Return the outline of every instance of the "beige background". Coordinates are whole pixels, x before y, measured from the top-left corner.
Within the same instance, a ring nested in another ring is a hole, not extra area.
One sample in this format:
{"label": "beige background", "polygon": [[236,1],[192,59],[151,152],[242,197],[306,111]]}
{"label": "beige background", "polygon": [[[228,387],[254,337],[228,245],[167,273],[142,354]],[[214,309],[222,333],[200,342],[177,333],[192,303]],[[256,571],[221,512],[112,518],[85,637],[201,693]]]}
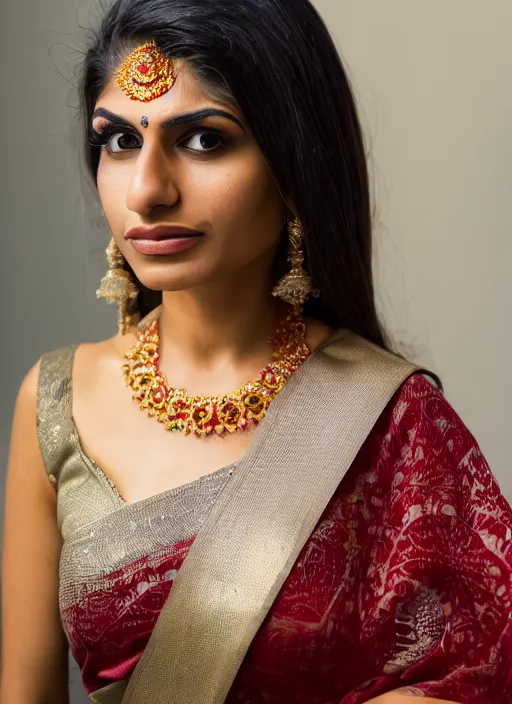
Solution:
{"label": "beige background", "polygon": [[[501,0],[316,0],[348,64],[363,114],[376,190],[378,270],[381,303],[390,327],[402,349],[433,367],[444,379],[447,395],[479,440],[507,496],[512,499],[510,408],[512,384],[507,364],[511,355],[510,306],[512,299],[511,191],[512,181],[512,1]],[[3,0],[0,4],[0,62],[11,69],[0,72],[2,102],[0,223],[1,363],[3,374],[0,413],[0,464],[5,467],[13,403],[22,377],[43,351],[77,341],[98,339],[111,333],[114,313],[95,300],[95,291],[103,270],[103,252],[108,236],[94,225],[94,214],[84,206],[75,155],[76,103],[69,85],[81,48],[79,25],[91,26],[90,0]],[[73,704],[85,701],[77,683],[73,687]]]}
{"label": "beige background", "polygon": [[478,439],[508,498],[512,500],[512,435],[510,431],[512,383],[508,367],[512,350],[511,316],[512,294],[512,49],[509,30],[512,25],[512,2],[507,0],[315,0],[349,66],[361,108],[371,154],[377,198],[377,254],[383,306],[391,331],[403,348],[441,373],[448,397]]}

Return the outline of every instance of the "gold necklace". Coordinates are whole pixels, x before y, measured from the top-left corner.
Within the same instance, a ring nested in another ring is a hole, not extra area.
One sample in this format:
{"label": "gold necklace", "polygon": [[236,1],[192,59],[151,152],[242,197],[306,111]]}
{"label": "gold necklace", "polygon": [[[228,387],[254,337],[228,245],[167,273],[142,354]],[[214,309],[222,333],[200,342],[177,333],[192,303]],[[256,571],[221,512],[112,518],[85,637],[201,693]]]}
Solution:
{"label": "gold necklace", "polygon": [[278,328],[270,343],[273,349],[273,359],[261,372],[259,378],[242,386],[232,393],[214,396],[189,395],[185,389],[176,389],[170,386],[158,368],[160,340],[158,320],[153,321],[149,326],[139,332],[135,343],[125,355],[127,362],[122,366],[127,385],[132,389],[133,399],[150,417],[154,417],[170,431],[178,431],[203,437],[216,433],[220,435],[246,429],[252,424],[256,425],[261,422],[271,402],[283,388],[284,384],[309,356],[310,351],[305,341],[306,326],[299,310],[293,309]]}

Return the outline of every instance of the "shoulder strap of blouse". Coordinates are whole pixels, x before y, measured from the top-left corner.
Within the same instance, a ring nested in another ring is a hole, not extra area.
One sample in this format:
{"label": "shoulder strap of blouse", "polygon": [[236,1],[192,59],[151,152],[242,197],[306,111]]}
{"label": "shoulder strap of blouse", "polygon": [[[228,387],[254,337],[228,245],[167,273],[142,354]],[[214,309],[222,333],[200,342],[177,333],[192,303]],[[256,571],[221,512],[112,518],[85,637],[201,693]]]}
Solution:
{"label": "shoulder strap of blouse", "polygon": [[47,353],[41,358],[37,397],[37,429],[40,448],[47,472],[53,484],[58,481],[58,473],[66,446],[73,433],[72,402],[72,372],[76,346],[70,346]]}

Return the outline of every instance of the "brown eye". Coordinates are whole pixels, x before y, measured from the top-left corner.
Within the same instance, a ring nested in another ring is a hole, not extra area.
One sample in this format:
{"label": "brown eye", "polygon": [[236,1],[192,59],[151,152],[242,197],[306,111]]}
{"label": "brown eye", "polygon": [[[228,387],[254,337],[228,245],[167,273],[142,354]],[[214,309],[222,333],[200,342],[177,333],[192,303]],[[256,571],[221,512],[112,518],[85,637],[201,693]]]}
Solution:
{"label": "brown eye", "polygon": [[142,146],[140,138],[133,134],[128,132],[124,133],[119,132],[111,136],[106,144],[107,150],[112,153],[118,153],[138,149]]}
{"label": "brown eye", "polygon": [[217,149],[224,145],[226,141],[220,133],[210,130],[205,130],[203,131],[197,132],[184,142],[187,149],[198,152],[209,152]]}

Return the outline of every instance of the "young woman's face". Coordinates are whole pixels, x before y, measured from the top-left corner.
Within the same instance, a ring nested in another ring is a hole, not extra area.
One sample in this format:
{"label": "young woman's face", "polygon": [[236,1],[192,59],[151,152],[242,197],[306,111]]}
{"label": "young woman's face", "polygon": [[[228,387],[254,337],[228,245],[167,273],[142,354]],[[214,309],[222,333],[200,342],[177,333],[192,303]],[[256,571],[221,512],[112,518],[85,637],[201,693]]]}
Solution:
{"label": "young woman's face", "polygon": [[[112,79],[98,100],[92,122],[93,131],[103,145],[98,172],[98,189],[105,213],[118,246],[140,281],[150,289],[165,291],[190,289],[216,282],[240,274],[270,271],[276,247],[285,224],[286,209],[264,159],[241,114],[233,105],[221,103],[210,98],[188,68],[181,64],[175,85],[168,93],[149,103],[131,100]],[[185,239],[182,234],[201,233],[196,237]]]}

